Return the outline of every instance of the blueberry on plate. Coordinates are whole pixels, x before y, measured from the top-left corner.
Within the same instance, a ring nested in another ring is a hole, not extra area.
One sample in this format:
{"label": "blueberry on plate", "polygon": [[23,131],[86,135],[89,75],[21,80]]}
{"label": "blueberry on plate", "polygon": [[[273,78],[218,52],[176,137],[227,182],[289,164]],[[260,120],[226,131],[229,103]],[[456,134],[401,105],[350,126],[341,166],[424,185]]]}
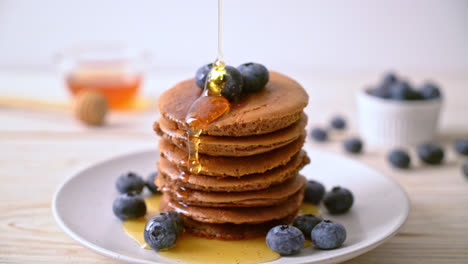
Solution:
{"label": "blueberry on plate", "polygon": [[342,214],[347,212],[352,207],[354,200],[353,194],[348,189],[337,186],[333,187],[331,191],[326,193],[324,197],[323,202],[325,206],[330,214]]}
{"label": "blueberry on plate", "polygon": [[419,92],[415,90],[410,86],[408,82],[404,81],[397,81],[390,86],[389,90],[390,94],[390,98],[396,100],[415,100],[422,99],[422,97]]}
{"label": "blueberry on plate", "polygon": [[293,226],[285,225],[276,226],[269,230],[266,237],[266,243],[269,248],[274,251],[284,256],[291,255],[298,253],[304,246],[305,240],[304,234],[297,228]]}
{"label": "blueberry on plate", "polygon": [[339,247],[343,244],[346,239],[347,234],[344,226],[336,222],[333,222],[329,220],[324,220],[318,224],[314,227],[311,233],[311,239],[314,244],[317,248],[327,250],[331,249],[335,249]]}
{"label": "blueberry on plate", "polygon": [[325,189],[323,185],[321,183],[311,180],[309,180],[306,185],[304,196],[304,201],[309,202],[315,204],[319,204],[321,200],[322,200],[325,193]]}
{"label": "blueberry on plate", "polygon": [[132,192],[141,193],[145,184],[145,182],[140,176],[133,172],[129,172],[122,174],[117,180],[116,184],[117,190],[121,193],[127,193]]}
{"label": "blueberry on plate", "polygon": [[161,214],[161,215],[168,218],[172,220],[175,225],[177,233],[180,234],[184,229],[184,223],[182,219],[178,213],[174,211],[167,211],[162,213]]}
{"label": "blueberry on plate", "polygon": [[430,143],[427,143],[420,145],[417,150],[419,158],[425,163],[428,164],[435,165],[439,164],[443,161],[444,157],[444,152],[442,148],[438,145]]}
{"label": "blueberry on plate", "polygon": [[114,200],[113,205],[113,212],[119,219],[123,221],[140,217],[145,216],[147,209],[144,199],[135,193],[133,192],[131,193],[125,193],[121,194]]}
{"label": "blueberry on plate", "polygon": [[326,130],[319,128],[315,128],[313,129],[312,129],[310,134],[311,136],[315,141],[322,142],[326,141],[328,138],[328,134]]}
{"label": "blueberry on plate", "polygon": [[405,150],[397,149],[392,151],[388,154],[387,158],[391,165],[397,168],[405,169],[409,168],[410,162],[410,157]]}
{"label": "blueberry on plate", "polygon": [[468,139],[460,139],[456,141],[454,147],[455,145],[455,148],[456,152],[462,155],[464,155],[468,156]]}
{"label": "blueberry on plate", "polygon": [[356,154],[361,152],[362,151],[363,145],[362,141],[358,138],[349,138],[351,139],[347,139],[343,142],[343,146],[344,148],[347,152]]}
{"label": "blueberry on plate", "polygon": [[346,128],[346,120],[341,116],[336,116],[334,117],[333,117],[330,123],[332,128],[339,130],[342,130]]}
{"label": "blueberry on plate", "polygon": [[149,247],[156,251],[170,248],[174,246],[176,242],[178,237],[178,233],[176,225],[173,220],[169,217],[161,214],[154,217],[147,222],[145,226],[144,233],[144,238]]}
{"label": "blueberry on plate", "polygon": [[224,87],[221,92],[222,96],[224,96],[228,101],[233,102],[238,101],[242,93],[243,89],[243,79],[241,74],[235,67],[229,66],[225,66],[226,73],[225,76],[225,83]]}
{"label": "blueberry on plate", "polygon": [[427,82],[423,84],[420,90],[420,94],[422,95],[423,99],[427,100],[439,98],[441,97],[441,93],[439,87],[435,84],[431,82]]}
{"label": "blueberry on plate", "polygon": [[311,232],[314,227],[323,220],[321,217],[311,214],[305,214],[307,215],[303,215],[296,217],[293,223],[293,226],[297,227],[303,233],[305,237],[310,239]]}
{"label": "blueberry on plate", "polygon": [[463,172],[466,177],[468,177],[468,162],[467,162],[463,165],[462,170]]}
{"label": "blueberry on plate", "polygon": [[196,84],[199,88],[204,89],[207,76],[208,76],[212,68],[213,64],[211,63],[204,65],[197,70],[195,74],[195,80]]}
{"label": "blueberry on plate", "polygon": [[259,91],[264,88],[267,83],[269,79],[269,73],[267,69],[264,65],[258,63],[248,62],[250,63],[245,63],[237,67],[243,78],[244,86],[243,91],[247,93],[254,93]]}
{"label": "blueberry on plate", "polygon": [[155,181],[158,174],[157,170],[156,172],[150,173],[147,178],[146,183],[146,185],[151,192],[154,193],[160,193],[157,186],[156,187]]}

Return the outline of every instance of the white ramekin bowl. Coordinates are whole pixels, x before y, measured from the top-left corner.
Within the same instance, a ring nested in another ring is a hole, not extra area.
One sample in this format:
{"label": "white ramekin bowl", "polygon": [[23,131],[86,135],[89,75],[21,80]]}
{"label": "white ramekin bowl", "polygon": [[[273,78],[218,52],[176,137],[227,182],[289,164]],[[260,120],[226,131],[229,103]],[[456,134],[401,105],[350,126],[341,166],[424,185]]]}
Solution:
{"label": "white ramekin bowl", "polygon": [[400,101],[380,98],[369,94],[365,91],[360,91],[357,96],[357,102],[359,125],[361,135],[367,144],[377,147],[397,147],[411,146],[432,140],[437,131],[439,116],[442,104],[442,99],[423,100],[413,101]]}

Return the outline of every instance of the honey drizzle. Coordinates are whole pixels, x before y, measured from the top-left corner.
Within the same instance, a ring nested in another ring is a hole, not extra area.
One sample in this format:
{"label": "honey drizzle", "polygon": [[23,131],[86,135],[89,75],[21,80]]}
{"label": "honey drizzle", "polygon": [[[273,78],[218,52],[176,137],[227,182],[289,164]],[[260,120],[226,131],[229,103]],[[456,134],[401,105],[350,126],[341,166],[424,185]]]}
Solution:
{"label": "honey drizzle", "polygon": [[188,142],[187,141],[188,157],[188,169],[190,173],[195,174],[200,173],[202,166],[199,160],[199,154],[200,136],[207,125],[213,122],[229,111],[230,107],[228,100],[222,96],[222,89],[224,88],[226,80],[226,73],[221,46],[221,34],[222,0],[218,0],[218,55],[209,74],[206,79],[205,86],[201,96],[194,102],[190,108],[185,120]]}

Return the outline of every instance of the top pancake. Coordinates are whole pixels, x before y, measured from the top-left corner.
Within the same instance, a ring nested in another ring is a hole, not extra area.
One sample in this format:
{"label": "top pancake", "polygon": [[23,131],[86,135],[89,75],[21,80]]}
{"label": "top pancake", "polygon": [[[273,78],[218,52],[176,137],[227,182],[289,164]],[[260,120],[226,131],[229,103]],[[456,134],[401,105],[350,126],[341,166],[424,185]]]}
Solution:
{"label": "top pancake", "polygon": [[[204,129],[203,133],[208,135],[219,136],[247,136],[265,134],[287,127],[300,119],[302,111],[308,103],[308,96],[302,86],[292,79],[279,73],[274,72],[270,72],[270,78],[265,88],[258,92],[247,95],[237,103],[232,104],[230,111],[217,120],[210,124]],[[176,123],[180,129],[185,129],[185,117],[192,104],[200,95],[202,91],[195,83],[193,78],[181,82],[177,84],[172,88],[163,93],[159,99],[158,106],[161,113],[164,117]]]}

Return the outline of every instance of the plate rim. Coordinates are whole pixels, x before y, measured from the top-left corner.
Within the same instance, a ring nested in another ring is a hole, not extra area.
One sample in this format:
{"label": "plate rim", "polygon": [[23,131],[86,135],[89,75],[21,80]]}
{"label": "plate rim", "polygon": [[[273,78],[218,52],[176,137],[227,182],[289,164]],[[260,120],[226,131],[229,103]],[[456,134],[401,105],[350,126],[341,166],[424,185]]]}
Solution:
{"label": "plate rim", "polygon": [[[160,263],[164,263],[157,260],[151,261],[136,258],[120,254],[97,245],[83,238],[66,225],[64,221],[58,212],[57,203],[57,199],[65,186],[71,181],[87,170],[102,164],[110,162],[117,159],[123,159],[130,156],[139,155],[146,153],[157,152],[157,150],[148,148],[141,148],[119,154],[110,156],[96,161],[87,163],[69,170],[66,174],[67,176],[58,186],[53,196],[51,209],[54,219],[62,231],[81,245],[100,255],[114,259],[131,263],[149,264]],[[323,152],[331,156],[335,156],[348,161],[348,162],[355,163],[379,174],[390,183],[396,187],[400,191],[404,198],[405,204],[405,209],[398,221],[390,232],[386,232],[385,235],[378,238],[370,244],[352,252],[346,253],[340,256],[336,256],[320,260],[320,264],[336,263],[346,261],[370,251],[381,245],[394,236],[395,236],[407,221],[411,210],[411,202],[407,191],[395,180],[379,170],[365,163],[357,161],[348,157],[340,155],[334,152],[315,148],[309,144],[305,144],[304,147],[307,151],[308,148],[314,151]],[[307,261],[297,262],[299,264],[311,263]]]}

